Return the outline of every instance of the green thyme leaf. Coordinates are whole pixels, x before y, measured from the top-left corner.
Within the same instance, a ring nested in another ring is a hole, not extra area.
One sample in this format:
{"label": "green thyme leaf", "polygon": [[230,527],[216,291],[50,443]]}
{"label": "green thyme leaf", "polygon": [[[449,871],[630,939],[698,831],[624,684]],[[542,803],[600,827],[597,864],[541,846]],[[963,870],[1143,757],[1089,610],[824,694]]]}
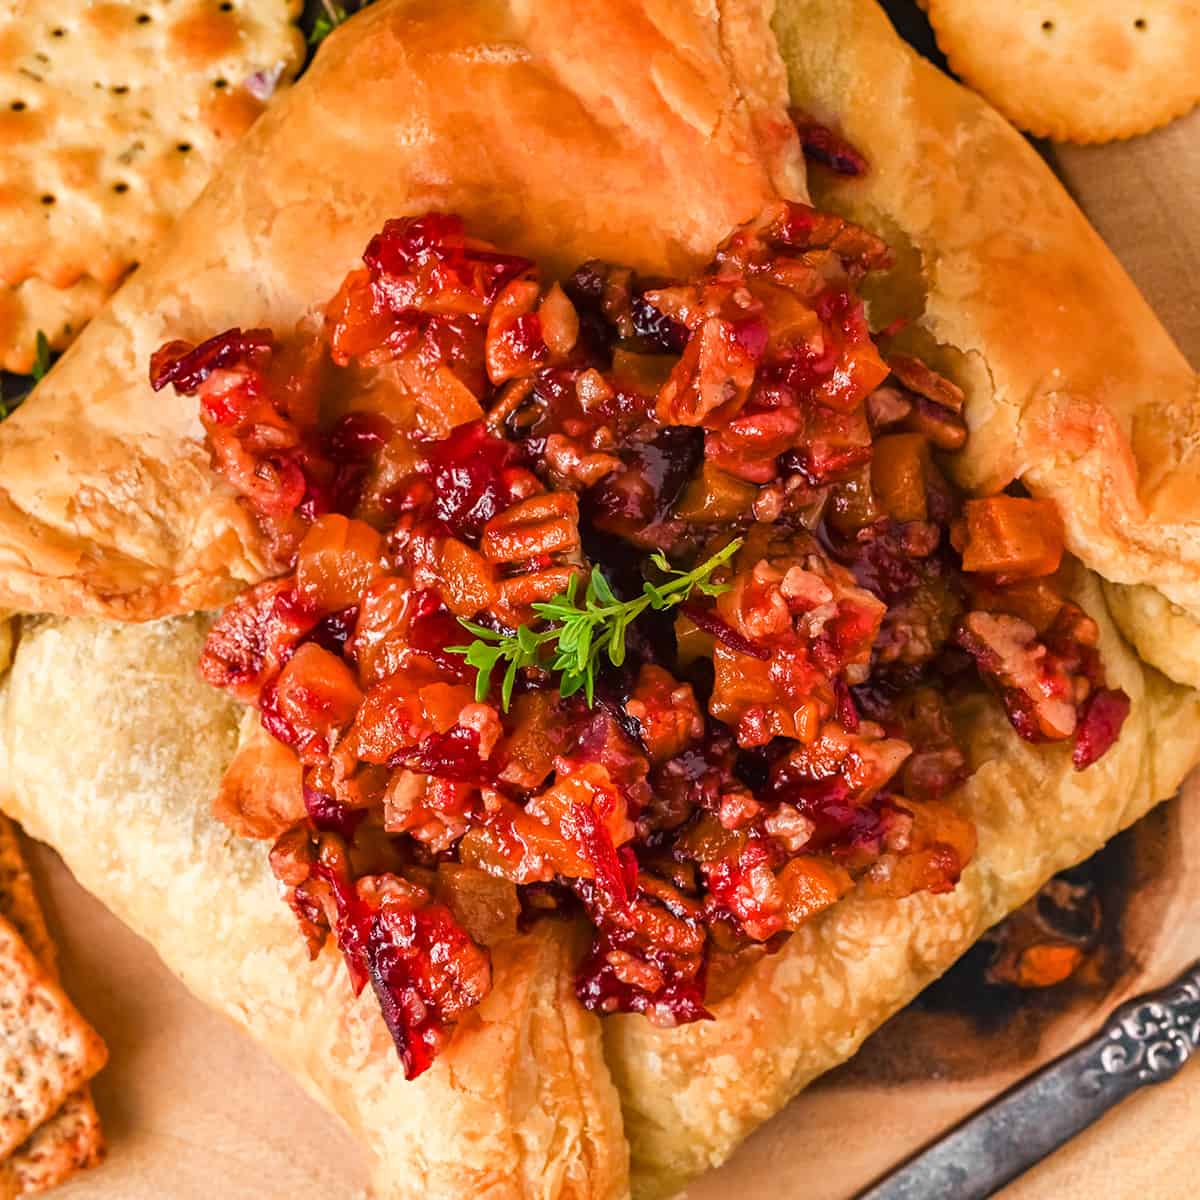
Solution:
{"label": "green thyme leaf", "polygon": [[36,333],[35,360],[30,372],[35,383],[41,380],[51,367],[51,352],[47,336],[40,328]]}
{"label": "green thyme leaf", "polygon": [[317,46],[338,26],[345,22],[349,15],[344,6],[332,0],[321,0],[321,9],[316,16],[308,40],[309,45],[313,47]]}
{"label": "green thyme leaf", "polygon": [[626,602],[619,599],[599,567],[592,567],[580,604],[578,574],[571,577],[565,590],[549,600],[532,604],[532,611],[545,625],[541,630],[525,624],[509,635],[460,618],[458,622],[478,639],[469,645],[449,647],[449,652],[464,655],[467,663],[477,669],[476,696],[481,701],[490,693],[492,673],[501,662],[507,663],[501,689],[501,706],[507,712],[520,670],[535,666],[559,675],[559,693],[565,698],[584,690],[589,707],[594,704],[596,670],[603,660],[620,667],[626,659],[628,627],[648,608],[661,612],[684,602],[695,589],[707,596],[719,595],[730,585],[714,582],[710,576],[733,557],[742,543],[737,538],[690,572],[677,570],[660,550],[651,555],[651,563],[669,578],[658,585],[645,581],[641,594]]}

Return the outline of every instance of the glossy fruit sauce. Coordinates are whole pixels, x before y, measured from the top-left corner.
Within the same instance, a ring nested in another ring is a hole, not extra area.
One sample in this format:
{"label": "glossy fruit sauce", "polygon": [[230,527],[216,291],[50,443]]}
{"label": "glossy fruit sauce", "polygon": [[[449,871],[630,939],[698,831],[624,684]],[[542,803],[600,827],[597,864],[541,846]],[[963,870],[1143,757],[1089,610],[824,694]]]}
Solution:
{"label": "glossy fruit sauce", "polygon": [[[648,280],[621,266],[590,261],[562,282],[541,280],[533,263],[471,238],[453,214],[388,221],[316,325],[285,335],[232,329],[199,346],[171,342],[153,357],[152,382],[197,397],[215,468],[255,514],[279,574],[235,599],[212,627],[201,664],[205,678],[256,708],[296,786],[271,812],[272,863],[314,956],[332,932],[357,990],[371,982],[409,1077],[423,1072],[491,985],[491,948],[543,916],[585,923],[592,939],[578,966],[577,996],[596,1013],[639,1012],[661,1026],[703,1019],[749,965],[854,887],[887,898],[953,888],[974,850],[974,829],[955,801],[969,768],[954,732],[955,706],[973,692],[994,691],[1023,738],[1068,743],[1080,770],[1106,752],[1129,708],[1124,693],[1107,689],[1094,626],[1059,585],[1062,526],[1051,503],[1019,494],[962,499],[940,467],[966,440],[962,392],[920,360],[873,339],[857,285],[890,260],[882,241],[839,218],[791,203],[732,233],[707,269],[689,280]],[[550,643],[504,681],[499,670],[481,687],[462,650],[478,632],[528,641],[549,628],[535,606],[580,589],[598,566],[617,605],[709,560],[737,538],[737,551],[672,608],[646,608],[624,628],[624,661],[599,658],[589,685],[568,695]]]}

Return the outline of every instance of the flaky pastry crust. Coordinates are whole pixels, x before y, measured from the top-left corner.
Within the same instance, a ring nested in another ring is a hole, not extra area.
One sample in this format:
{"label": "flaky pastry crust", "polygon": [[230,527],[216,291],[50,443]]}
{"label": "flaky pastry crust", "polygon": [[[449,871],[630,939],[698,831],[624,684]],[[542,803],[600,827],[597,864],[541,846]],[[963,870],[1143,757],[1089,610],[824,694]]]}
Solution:
{"label": "flaky pastry crust", "polygon": [[[193,401],[150,392],[143,379],[150,352],[167,337],[201,337],[233,324],[287,327],[330,294],[383,219],[432,207],[458,209],[481,234],[538,256],[551,272],[597,255],[656,271],[683,271],[778,192],[804,194],[795,138],[781,120],[788,96],[866,151],[872,173],[818,196],[881,231],[898,249],[898,266],[871,301],[875,325],[910,316],[909,341],[967,389],[972,441],[958,473],[967,486],[996,487],[1017,477],[1061,506],[1074,553],[1110,581],[1137,583],[1200,613],[1200,547],[1194,513],[1195,380],[1125,276],[1034,153],[983,104],[915,60],[870,0],[787,0],[774,15],[777,51],[762,2],[696,6],[660,2],[425,5],[385,0],[330,41],[308,78],[266,118],[174,236],[0,434],[0,603],[14,608],[144,619],[216,602],[265,569],[245,514],[208,472]],[[193,677],[200,625],[190,617],[131,629],[83,620],[27,623],[3,700],[3,804],[61,851],[83,881],[145,934],[203,998],[232,1013],[360,1132],[376,1154],[383,1195],[621,1196],[629,1141],[635,1194],[664,1196],[731,1149],[811,1078],[846,1058],[877,1025],[1056,870],[1082,858],[1176,787],[1195,757],[1200,699],[1143,664],[1116,635],[1094,574],[1078,571],[1077,597],[1100,623],[1110,682],[1131,695],[1133,711],[1113,751],[1082,775],[1064,750],[1021,743],[995,705],[982,700],[960,715],[978,770],[964,795],[981,835],[979,856],[953,894],[895,902],[849,897],[756,967],[710,1022],[664,1033],[637,1017],[609,1019],[603,1030],[572,1001],[568,933],[545,931],[497,951],[497,989],[427,1076],[405,1085],[369,996],[352,1005],[332,951],[310,966],[258,848],[231,838],[207,811],[236,741],[234,712]]]}
{"label": "flaky pastry crust", "polygon": [[960,484],[989,491],[1019,478],[1033,493],[1055,499],[1066,523],[1069,550],[1112,582],[1153,587],[1193,617],[1200,617],[1200,410],[1197,377],[1136,288],[1034,148],[979,97],[959,86],[903,44],[874,0],[787,0],[773,17],[794,101],[818,119],[830,122],[865,152],[872,168],[866,177],[841,183],[813,176],[814,199],[880,231],[897,252],[897,268],[879,285],[874,315],[880,327],[900,315],[914,321],[904,338],[966,389],[970,438],[955,467]]}
{"label": "flaky pastry crust", "polygon": [[81,882],[150,942],[196,994],[240,1023],[359,1135],[372,1152],[380,1197],[408,1200],[478,1196],[496,1200],[608,1200],[627,1192],[627,1155],[617,1098],[602,1057],[599,1021],[572,1001],[572,930],[552,923],[493,948],[494,990],[463,1022],[452,1045],[420,1080],[406,1083],[370,987],[354,1001],[341,957],[331,945],[311,964],[266,861],[266,845],[234,837],[209,811],[211,798],[237,744],[239,707],[203,684],[194,668],[207,623],[198,617],[131,626],[84,620],[26,622],[0,701],[0,801],[33,835],[58,847]]}
{"label": "flaky pastry crust", "polygon": [[209,470],[194,401],[149,388],[146,369],[152,352],[168,338],[201,339],[233,325],[289,331],[307,310],[329,299],[384,220],[436,208],[462,213],[473,232],[562,270],[595,256],[670,275],[701,263],[730,228],[756,215],[778,190],[800,195],[804,175],[798,144],[786,117],[786,76],[773,49],[764,0],[725,0],[718,6],[672,0],[542,0],[538,4],[461,0],[453,4],[391,0],[366,12],[329,40],[300,84],[261,119],[157,255],[134,276],[16,415],[0,428],[0,603],[18,609],[142,619],[214,605],[266,571],[254,525]]}

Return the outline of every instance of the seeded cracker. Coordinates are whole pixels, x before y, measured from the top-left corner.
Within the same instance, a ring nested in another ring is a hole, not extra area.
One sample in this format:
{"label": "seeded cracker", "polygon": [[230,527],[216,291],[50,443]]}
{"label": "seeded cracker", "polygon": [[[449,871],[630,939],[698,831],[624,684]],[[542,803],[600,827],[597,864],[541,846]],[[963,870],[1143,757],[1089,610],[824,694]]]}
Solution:
{"label": "seeded cracker", "polygon": [[40,965],[9,921],[0,917],[0,1157],[6,1157],[46,1119],[60,1110],[70,1093],[77,1090],[103,1066],[108,1054],[101,1040],[74,1007],[62,989]]}
{"label": "seeded cracker", "polygon": [[[0,364],[15,370],[27,365],[32,330],[45,329],[53,345],[61,346],[201,190],[217,162],[278,89],[291,81],[303,59],[303,38],[296,26],[301,0],[12,0],[0,8],[0,282],[12,289],[0,302]],[[73,293],[55,297],[45,288],[16,288],[31,277]]]}
{"label": "seeded cracker", "polygon": [[[58,1185],[79,1170],[99,1164],[107,1153],[100,1124],[100,1120],[87,1085],[68,1096],[61,1109],[40,1126],[0,1167],[0,1196],[34,1194]],[[0,915],[12,923],[43,966],[57,977],[55,947],[47,929],[31,875],[24,860],[15,826],[0,814]]]}
{"label": "seeded cracker", "polygon": [[983,3],[978,0],[928,0],[928,15],[951,68],[1017,125],[1038,136],[1083,143],[1107,141],[1141,134],[1189,111],[1200,99],[1200,0],[1006,0],[1002,3]]}

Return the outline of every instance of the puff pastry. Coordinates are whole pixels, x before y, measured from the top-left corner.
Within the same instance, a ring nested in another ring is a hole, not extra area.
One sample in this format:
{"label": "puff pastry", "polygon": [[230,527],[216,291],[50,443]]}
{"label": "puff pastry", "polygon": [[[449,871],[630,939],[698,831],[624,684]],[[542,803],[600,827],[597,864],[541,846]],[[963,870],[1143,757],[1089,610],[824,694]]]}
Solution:
{"label": "puff pastry", "polygon": [[[81,880],[150,940],[198,994],[239,1021],[366,1140],[381,1196],[663,1197],[715,1162],[815,1076],[835,1065],[999,917],[1175,789],[1197,757],[1200,701],[1159,640],[1136,633],[1161,596],[1184,623],[1200,611],[1194,484],[1195,380],[1124,275],[1031,149],[982,103],[915,59],[870,0],[720,3],[381,3],[329,40],[309,75],[258,126],[155,259],[142,269],[0,434],[0,605],[53,618],[22,618],[0,724],[2,806],[61,852]],[[599,1022],[571,999],[571,929],[547,926],[494,948],[495,988],[426,1076],[404,1083],[368,994],[355,1003],[331,948],[308,964],[260,848],[231,837],[208,808],[238,742],[236,711],[194,677],[205,620],[187,613],[217,604],[267,569],[253,522],[208,468],[193,401],[148,389],[145,363],[167,337],[201,338],[230,325],[288,327],[332,292],[383,219],[434,207],[460,210],[482,234],[537,257],[550,271],[601,255],[653,272],[683,272],[709,256],[718,240],[777,196],[804,198],[807,186],[788,102],[838,127],[867,152],[872,172],[850,185],[822,185],[818,199],[887,235],[899,264],[870,299],[882,318],[911,317],[910,345],[966,389],[971,439],[958,471],[965,486],[993,489],[1017,477],[1064,513],[1076,601],[1098,622],[1108,676],[1132,698],[1132,712],[1113,750],[1083,775],[1073,772],[1068,750],[1021,742],[995,705],[980,698],[957,716],[976,771],[963,793],[981,844],[955,891],[894,901],[853,894],[804,927],[713,1008],[717,1020],[664,1031],[633,1015]],[[1143,588],[1150,604],[1112,606],[1142,657],[1129,651],[1110,618],[1100,580]]]}

